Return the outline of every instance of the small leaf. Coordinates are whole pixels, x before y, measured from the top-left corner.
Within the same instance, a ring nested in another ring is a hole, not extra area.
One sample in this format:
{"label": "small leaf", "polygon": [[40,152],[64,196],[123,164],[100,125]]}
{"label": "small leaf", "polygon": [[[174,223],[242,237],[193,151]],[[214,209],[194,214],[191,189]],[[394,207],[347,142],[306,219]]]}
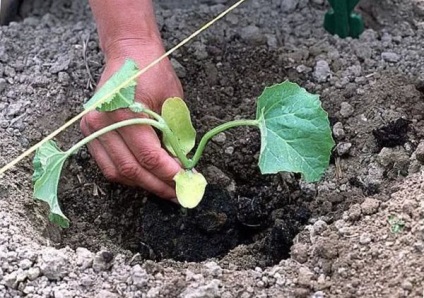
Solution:
{"label": "small leaf", "polygon": [[69,227],[69,221],[62,212],[59,205],[57,194],[58,185],[61,172],[63,165],[67,158],[67,154],[59,149],[53,141],[48,141],[39,148],[37,150],[33,161],[34,169],[33,179],[34,187],[34,197],[39,200],[46,202],[50,208],[50,212],[49,219],[53,222],[64,228]]}
{"label": "small leaf", "polygon": [[[187,106],[181,98],[175,97],[173,98],[168,98],[164,103],[162,107],[162,111],[161,115],[164,119],[167,124],[176,137],[183,152],[186,156],[193,148],[195,144],[196,132],[191,122],[190,112]],[[169,152],[171,152],[174,156],[176,155],[173,149],[168,140],[164,136],[163,140],[164,144]]]}
{"label": "small leaf", "polygon": [[207,182],[203,175],[196,172],[196,173],[191,170],[182,170],[173,178],[176,183],[176,190],[177,198],[179,202],[183,207],[191,209],[195,207],[199,204],[203,197],[207,183]]}
{"label": "small leaf", "polygon": [[144,105],[138,102],[135,102],[133,103],[128,107],[132,112],[137,113],[141,113],[146,109]]}
{"label": "small leaf", "polygon": [[135,91],[136,81],[133,80],[125,84],[128,79],[136,74],[139,70],[135,62],[131,60],[126,60],[123,66],[108,80],[106,82],[84,106],[86,110],[96,105],[103,100],[103,103],[96,109],[99,111],[113,111],[122,108],[126,108],[132,105],[135,99]]}
{"label": "small leaf", "polygon": [[322,108],[318,96],[311,94],[296,84],[286,81],[286,82],[266,88],[259,98],[256,118],[260,121],[259,125],[261,133],[261,148],[259,160],[259,166],[263,174],[284,171],[301,173],[307,182],[318,181],[328,166],[331,153],[334,143],[332,136],[327,113]]}

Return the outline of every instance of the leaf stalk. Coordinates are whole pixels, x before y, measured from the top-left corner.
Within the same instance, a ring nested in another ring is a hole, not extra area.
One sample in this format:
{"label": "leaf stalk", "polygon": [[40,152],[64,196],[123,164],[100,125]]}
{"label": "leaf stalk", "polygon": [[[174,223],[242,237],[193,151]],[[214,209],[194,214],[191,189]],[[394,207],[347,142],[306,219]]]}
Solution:
{"label": "leaf stalk", "polygon": [[198,146],[192,159],[190,162],[188,169],[191,169],[195,167],[199,161],[208,142],[216,135],[228,129],[240,126],[254,126],[259,127],[259,121],[255,119],[256,120],[249,120],[243,119],[241,120],[236,120],[225,123],[218,126],[212,129],[205,134],[200,141]]}

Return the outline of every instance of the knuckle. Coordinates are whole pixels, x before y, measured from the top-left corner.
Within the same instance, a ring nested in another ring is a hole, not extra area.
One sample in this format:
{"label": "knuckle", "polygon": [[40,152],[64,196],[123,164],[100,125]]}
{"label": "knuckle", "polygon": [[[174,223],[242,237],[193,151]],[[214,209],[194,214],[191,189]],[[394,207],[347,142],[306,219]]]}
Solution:
{"label": "knuckle", "polygon": [[132,117],[129,114],[129,112],[125,110],[117,110],[113,112],[113,119],[117,122],[118,122],[130,119]]}
{"label": "knuckle", "polygon": [[103,129],[103,117],[104,117],[101,113],[95,112],[91,112],[93,113],[89,113],[85,116],[84,117],[83,121],[85,121],[85,122],[86,128],[85,126],[86,131],[93,132],[101,129],[102,127]]}
{"label": "knuckle", "polygon": [[123,162],[125,163],[121,163],[118,167],[119,174],[126,178],[132,180],[136,180],[139,175],[140,171],[140,170],[137,164],[135,163],[127,162]]}
{"label": "knuckle", "polygon": [[84,136],[88,136],[90,133],[90,132],[87,125],[86,120],[84,117],[80,122],[80,129],[82,133]]}
{"label": "knuckle", "polygon": [[160,167],[161,161],[160,155],[158,151],[156,150],[144,150],[139,156],[139,161],[143,166],[145,169],[151,171],[156,169]]}
{"label": "knuckle", "polygon": [[156,97],[152,94],[146,90],[143,90],[141,98],[142,103],[146,106],[152,110],[157,112],[160,111],[161,105],[161,101],[157,100],[154,99],[158,97]]}
{"label": "knuckle", "polygon": [[119,175],[115,168],[103,168],[102,171],[106,179],[113,182],[118,182],[119,180]]}

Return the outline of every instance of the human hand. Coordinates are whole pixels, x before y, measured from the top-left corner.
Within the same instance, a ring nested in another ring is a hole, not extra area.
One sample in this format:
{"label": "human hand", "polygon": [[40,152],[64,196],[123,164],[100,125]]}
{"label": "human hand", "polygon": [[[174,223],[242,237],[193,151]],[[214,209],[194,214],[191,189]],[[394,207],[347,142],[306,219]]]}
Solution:
{"label": "human hand", "polygon": [[[153,128],[149,126],[136,125],[121,128],[108,133],[89,143],[88,148],[94,158],[107,179],[132,186],[139,186],[163,198],[171,199],[176,197],[173,178],[181,168],[177,161],[173,158],[162,148],[161,143]],[[165,99],[172,97],[183,97],[182,87],[168,59],[164,60],[139,77],[139,81],[136,90],[136,101],[140,102],[159,113]],[[153,39],[149,41],[133,39],[125,39],[113,43],[104,50],[106,58],[106,66],[99,83],[99,87],[120,68],[128,57],[133,59],[141,69],[164,53],[164,49],[160,39]],[[104,127],[123,120],[141,116],[126,110],[119,110],[112,112],[91,112],[82,119],[80,125],[82,132],[86,136]]]}

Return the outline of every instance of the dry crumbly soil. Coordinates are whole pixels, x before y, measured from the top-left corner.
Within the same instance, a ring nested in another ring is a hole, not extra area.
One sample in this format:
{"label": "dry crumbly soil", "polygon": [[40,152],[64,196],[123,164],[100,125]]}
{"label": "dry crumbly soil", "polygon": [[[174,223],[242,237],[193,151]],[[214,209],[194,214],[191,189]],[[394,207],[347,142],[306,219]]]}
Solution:
{"label": "dry crumbly soil", "polygon": [[[199,166],[211,183],[220,186],[212,189],[212,196],[234,202],[242,228],[240,234],[228,234],[222,240],[240,238],[239,244],[228,252],[219,250],[215,259],[206,254],[206,246],[216,240],[203,233],[174,223],[175,210],[168,221],[182,231],[178,239],[175,231],[167,230],[182,250],[163,250],[160,241],[146,234],[148,224],[152,234],[165,238],[162,218],[170,207],[145,192],[110,183],[103,178],[86,150],[81,150],[69,163],[61,180],[59,195],[64,211],[72,221],[71,229],[63,231],[47,222],[45,206],[32,200],[30,160],[25,160],[0,179],[0,297],[392,297],[424,297],[424,144],[423,139],[424,111],[424,6],[421,0],[363,0],[358,8],[365,18],[367,29],[358,40],[342,39],[328,35],[321,27],[327,4],[319,0],[249,1],[171,57],[185,88],[185,96],[200,134],[223,121],[254,116],[255,100],[265,86],[288,79],[321,96],[323,106],[328,112],[337,144],[329,168],[321,182],[312,184],[302,182],[297,175],[284,174],[261,177],[256,166],[259,145],[256,131],[246,128],[228,131],[213,140]],[[80,111],[83,102],[91,96],[103,66],[94,24],[86,1],[30,1],[21,8],[21,20],[0,28],[0,166],[6,163]],[[193,1],[192,5],[176,7],[174,1],[159,1],[157,8],[158,21],[166,46],[170,47],[222,10],[229,1]],[[81,137],[76,124],[56,139],[65,149]],[[201,262],[185,262],[194,254],[180,255],[195,245]],[[238,244],[231,242],[227,250]]]}

